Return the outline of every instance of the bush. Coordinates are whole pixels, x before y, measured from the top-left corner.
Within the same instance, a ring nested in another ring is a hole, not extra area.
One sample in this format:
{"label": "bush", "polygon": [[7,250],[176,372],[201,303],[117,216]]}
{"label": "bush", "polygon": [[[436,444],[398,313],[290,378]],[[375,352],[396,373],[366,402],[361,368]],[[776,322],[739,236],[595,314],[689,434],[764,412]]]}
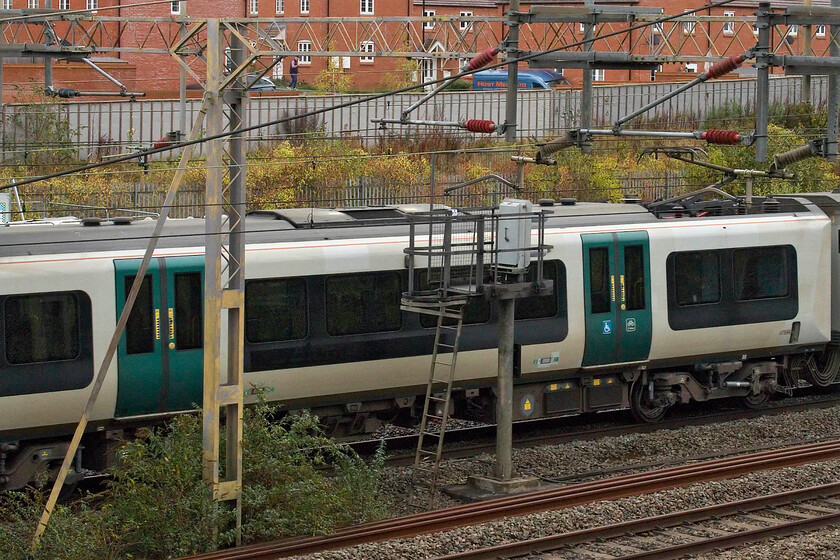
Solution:
{"label": "bush", "polygon": [[[124,558],[168,558],[208,551],[234,543],[232,511],[213,502],[201,478],[202,422],[199,415],[184,415],[162,428],[148,432],[144,438],[126,442],[121,450],[121,463],[111,471],[113,478],[104,492],[69,506],[57,506],[33,560],[92,560]],[[348,448],[340,446],[322,434],[316,417],[305,414],[274,421],[277,410],[263,403],[245,410],[243,438],[243,542],[248,542],[292,536],[325,533],[350,524],[377,519],[385,515],[384,505],[377,500],[378,476],[385,458],[382,449],[369,465]],[[43,507],[44,495],[34,492],[0,495],[0,549],[8,560],[27,560],[32,536]]]}

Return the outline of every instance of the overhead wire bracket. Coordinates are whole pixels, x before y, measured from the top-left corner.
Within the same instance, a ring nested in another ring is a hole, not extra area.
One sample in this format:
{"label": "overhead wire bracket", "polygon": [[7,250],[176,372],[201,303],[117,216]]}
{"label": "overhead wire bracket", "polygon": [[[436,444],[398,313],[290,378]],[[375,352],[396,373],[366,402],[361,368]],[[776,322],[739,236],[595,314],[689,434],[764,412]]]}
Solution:
{"label": "overhead wire bracket", "polygon": [[409,114],[425,103],[434,96],[453,83],[465,73],[471,73],[489,64],[501,50],[498,46],[486,50],[471,59],[455,76],[442,82],[435,88],[402,112],[399,119],[371,119],[372,123],[380,125],[380,129],[386,129],[386,124],[415,125],[423,125],[461,128],[474,133],[492,133],[502,129],[491,120],[473,119],[467,119],[456,121],[430,121],[409,119]]}

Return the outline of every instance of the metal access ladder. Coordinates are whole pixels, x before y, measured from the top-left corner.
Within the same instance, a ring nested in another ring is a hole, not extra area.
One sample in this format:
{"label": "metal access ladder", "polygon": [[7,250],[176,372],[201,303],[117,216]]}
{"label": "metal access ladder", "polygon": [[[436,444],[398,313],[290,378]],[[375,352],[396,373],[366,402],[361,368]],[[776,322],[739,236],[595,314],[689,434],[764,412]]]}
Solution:
{"label": "metal access ladder", "polygon": [[[411,493],[409,504],[416,508],[432,508],[437,494],[437,485],[446,426],[449,416],[450,402],[463,319],[463,308],[465,300],[441,301],[436,313],[427,308],[423,312],[437,315],[438,318],[431,365],[411,482]],[[455,324],[447,324],[446,318],[454,320]],[[424,502],[424,495],[428,495],[428,500]]]}

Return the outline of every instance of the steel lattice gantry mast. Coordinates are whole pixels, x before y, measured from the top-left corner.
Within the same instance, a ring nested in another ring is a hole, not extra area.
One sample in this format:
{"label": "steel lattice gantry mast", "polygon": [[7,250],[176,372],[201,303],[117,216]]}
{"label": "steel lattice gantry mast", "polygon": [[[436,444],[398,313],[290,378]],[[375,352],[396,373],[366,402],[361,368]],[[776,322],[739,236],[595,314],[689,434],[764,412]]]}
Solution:
{"label": "steel lattice gantry mast", "polygon": [[[224,138],[211,139],[207,157],[206,173],[204,359],[203,431],[203,477],[216,501],[229,501],[235,504],[237,543],[241,540],[242,447],[243,375],[245,246],[244,237],[245,193],[245,153],[241,133],[246,100],[244,86],[245,42],[236,28],[230,35],[228,51],[237,70],[226,79],[224,75],[225,46],[222,39],[224,34],[219,21],[211,19],[207,23],[207,79],[204,92],[207,102],[206,133],[211,137],[221,134],[228,128],[229,136],[226,166]],[[227,361],[224,368],[221,362],[223,326],[225,315],[227,319]],[[223,469],[221,463],[221,434],[223,419],[226,433]],[[230,178],[225,186],[224,175],[226,170]],[[225,122],[225,108],[228,112],[227,128]]]}

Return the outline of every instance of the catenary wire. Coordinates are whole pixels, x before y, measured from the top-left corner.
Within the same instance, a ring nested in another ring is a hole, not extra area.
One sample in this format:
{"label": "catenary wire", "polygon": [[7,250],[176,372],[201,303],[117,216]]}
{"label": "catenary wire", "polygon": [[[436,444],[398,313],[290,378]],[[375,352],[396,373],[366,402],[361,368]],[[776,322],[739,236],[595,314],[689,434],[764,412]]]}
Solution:
{"label": "catenary wire", "polygon": [[[473,74],[477,70],[464,70],[454,75],[418,85],[414,85],[364,97],[358,100],[354,100],[292,116],[250,126],[233,131],[228,131],[194,140],[176,143],[169,146],[161,147],[119,157],[107,162],[95,163],[69,170],[28,178],[16,183],[8,183],[0,186],[0,190],[8,189],[18,186],[37,182],[135,159],[233,136],[298,119],[321,114],[338,109],[352,106],[435,84]],[[631,32],[640,29],[653,26],[701,11],[730,4],[736,0],[722,0],[686,12],[631,26],[627,28],[599,36],[598,40]],[[522,56],[485,66],[486,70],[516,63],[528,61],[544,55],[587,44],[597,39],[593,38]]]}

